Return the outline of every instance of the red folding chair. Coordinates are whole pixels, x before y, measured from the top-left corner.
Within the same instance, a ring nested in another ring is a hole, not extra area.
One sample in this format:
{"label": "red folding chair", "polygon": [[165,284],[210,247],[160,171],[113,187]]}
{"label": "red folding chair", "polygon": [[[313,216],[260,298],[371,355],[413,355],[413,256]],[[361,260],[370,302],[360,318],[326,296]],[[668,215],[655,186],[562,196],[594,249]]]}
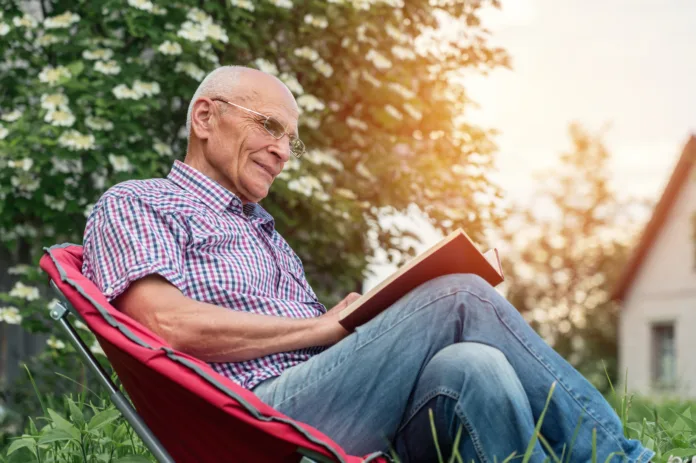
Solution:
{"label": "red folding chair", "polygon": [[[109,391],[111,399],[159,462],[295,462],[387,463],[391,458],[380,452],[363,457],[351,456],[329,438],[314,428],[286,417],[264,403],[252,393],[211,369],[206,363],[171,348],[165,341],[113,307],[93,283],[81,274],[83,255],[81,246],[66,244],[47,248],[40,264],[64,302],[52,307],[50,314],[65,330],[71,342],[84,361]],[[136,408],[122,395],[98,363],[68,320],[70,312],[82,320],[94,333]]]}

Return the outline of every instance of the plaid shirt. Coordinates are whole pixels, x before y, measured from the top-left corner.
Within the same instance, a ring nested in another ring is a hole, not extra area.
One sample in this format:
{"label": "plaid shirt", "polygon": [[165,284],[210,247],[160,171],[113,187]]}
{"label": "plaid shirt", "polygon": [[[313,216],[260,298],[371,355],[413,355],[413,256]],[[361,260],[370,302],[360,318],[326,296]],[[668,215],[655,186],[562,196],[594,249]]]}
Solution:
{"label": "plaid shirt", "polygon": [[[252,203],[244,205],[238,197],[211,179],[186,164],[176,161],[166,179],[133,180],[124,182],[109,189],[96,204],[88,220],[84,237],[84,255],[83,274],[97,285],[108,299],[112,300],[125,291],[132,282],[151,274],[159,274],[192,299],[251,313],[294,318],[316,317],[326,312],[305,278],[302,262],[287,243],[274,228],[274,220],[260,205]],[[212,368],[249,390],[265,379],[280,375],[285,369],[303,362],[325,348],[315,347],[269,355],[258,359],[234,363],[211,363]]]}

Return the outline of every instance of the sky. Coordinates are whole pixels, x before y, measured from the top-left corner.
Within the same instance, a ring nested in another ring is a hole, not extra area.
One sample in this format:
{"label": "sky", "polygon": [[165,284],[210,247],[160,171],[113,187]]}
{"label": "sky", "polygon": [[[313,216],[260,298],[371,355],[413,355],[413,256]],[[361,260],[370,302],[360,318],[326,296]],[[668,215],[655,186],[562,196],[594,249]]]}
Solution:
{"label": "sky", "polygon": [[[611,155],[612,183],[620,197],[637,197],[657,201],[689,136],[696,133],[696,0],[502,0],[502,10],[488,10],[483,16],[483,24],[492,30],[491,43],[505,48],[511,56],[512,70],[497,69],[486,76],[471,76],[464,82],[469,94],[481,107],[469,115],[469,120],[498,130],[495,181],[502,186],[507,197],[525,203],[534,191],[534,173],[555,166],[559,153],[570,146],[567,127],[574,120],[594,132],[608,126],[604,140]],[[409,219],[422,234],[421,251],[438,241],[440,235],[416,220]],[[395,269],[377,264],[372,270],[376,273],[365,282],[365,291],[378,283]]]}

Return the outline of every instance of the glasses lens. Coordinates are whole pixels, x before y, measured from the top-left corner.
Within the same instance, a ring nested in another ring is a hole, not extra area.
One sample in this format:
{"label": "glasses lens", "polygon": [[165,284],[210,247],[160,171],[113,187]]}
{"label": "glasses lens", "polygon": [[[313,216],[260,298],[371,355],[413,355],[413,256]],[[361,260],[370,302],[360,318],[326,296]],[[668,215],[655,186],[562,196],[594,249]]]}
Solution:
{"label": "glasses lens", "polygon": [[264,123],[265,128],[274,138],[278,139],[282,137],[285,133],[285,129],[280,122],[270,116]]}
{"label": "glasses lens", "polygon": [[290,143],[290,146],[292,154],[298,159],[302,157],[302,156],[305,152],[305,146],[303,142],[301,140],[297,138],[293,138]]}

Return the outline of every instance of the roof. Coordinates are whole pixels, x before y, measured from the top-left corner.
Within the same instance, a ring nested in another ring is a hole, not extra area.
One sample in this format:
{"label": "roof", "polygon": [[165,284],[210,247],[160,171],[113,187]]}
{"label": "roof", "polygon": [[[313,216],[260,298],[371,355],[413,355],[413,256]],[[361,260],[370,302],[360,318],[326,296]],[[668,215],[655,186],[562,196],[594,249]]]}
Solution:
{"label": "roof", "polygon": [[633,283],[648,253],[664,224],[679,194],[689,177],[689,173],[696,159],[696,136],[692,135],[687,142],[679,160],[659,201],[655,207],[651,218],[643,232],[639,242],[627,264],[612,293],[612,300],[622,301],[625,297]]}

